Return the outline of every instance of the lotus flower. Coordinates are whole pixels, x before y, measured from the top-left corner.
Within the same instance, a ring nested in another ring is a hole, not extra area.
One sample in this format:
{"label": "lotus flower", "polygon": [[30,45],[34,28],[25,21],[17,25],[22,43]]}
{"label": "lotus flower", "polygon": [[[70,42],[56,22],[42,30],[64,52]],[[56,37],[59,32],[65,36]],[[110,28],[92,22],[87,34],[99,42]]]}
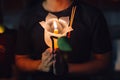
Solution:
{"label": "lotus flower", "polygon": [[[44,21],[39,22],[39,23],[44,29],[44,39],[46,44],[50,47],[52,47],[52,42],[50,38],[52,36],[59,38],[67,35],[67,32],[69,32],[73,30],[72,27],[69,27],[69,17],[60,17],[58,20],[57,16],[54,15],[50,13],[48,13],[47,17],[46,15],[46,20]],[[54,32],[55,29],[54,22],[56,22],[58,33],[57,34],[55,33]]]}

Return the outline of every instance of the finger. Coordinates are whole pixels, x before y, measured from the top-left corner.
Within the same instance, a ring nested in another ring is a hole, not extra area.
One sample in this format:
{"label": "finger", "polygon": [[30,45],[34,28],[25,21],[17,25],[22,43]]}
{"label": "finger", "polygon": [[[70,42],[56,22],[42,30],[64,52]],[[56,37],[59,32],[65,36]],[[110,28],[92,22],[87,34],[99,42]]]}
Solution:
{"label": "finger", "polygon": [[42,53],[42,56],[46,56],[50,54],[48,51],[46,51]]}
{"label": "finger", "polygon": [[56,54],[53,54],[54,57],[56,57]]}
{"label": "finger", "polygon": [[52,55],[47,58],[49,59],[46,59],[45,63],[47,66],[49,62],[50,63],[52,61],[53,57],[53,55]]}
{"label": "finger", "polygon": [[53,50],[52,52],[52,48],[49,48],[50,55],[51,53],[52,55]]}
{"label": "finger", "polygon": [[46,64],[51,60],[50,55],[52,58],[52,54],[49,53],[53,50],[50,48],[49,48],[44,51],[46,52],[43,52],[42,57],[42,63],[44,63],[44,65],[48,65]]}
{"label": "finger", "polygon": [[47,50],[46,48],[46,53],[51,53],[52,52],[52,48],[48,48]]}
{"label": "finger", "polygon": [[47,48],[49,49],[46,49],[42,55],[50,55],[52,53],[52,49],[51,48]]}
{"label": "finger", "polygon": [[53,65],[55,62],[56,61],[52,61],[50,62],[49,62],[47,66],[49,67]]}
{"label": "finger", "polygon": [[46,61],[44,62],[48,61],[46,62],[50,61],[50,60],[53,55],[51,54],[47,55],[42,55],[42,61]]}

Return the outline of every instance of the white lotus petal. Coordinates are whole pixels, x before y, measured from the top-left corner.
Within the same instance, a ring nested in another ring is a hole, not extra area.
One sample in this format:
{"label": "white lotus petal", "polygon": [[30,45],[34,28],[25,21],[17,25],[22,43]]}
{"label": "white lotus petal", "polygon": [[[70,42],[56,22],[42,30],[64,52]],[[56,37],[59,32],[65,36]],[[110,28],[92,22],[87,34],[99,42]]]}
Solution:
{"label": "white lotus petal", "polygon": [[[52,36],[59,37],[57,38],[64,36],[68,35],[67,34],[67,32],[69,32],[73,30],[72,27],[67,26],[69,25],[69,17],[60,17],[58,20],[57,16],[54,15],[50,13],[46,16],[46,21],[42,21],[38,23],[43,27],[45,31],[44,32],[44,39],[46,44],[50,47],[52,47],[52,42],[50,38]],[[54,26],[53,22],[56,21],[57,23],[58,34],[55,34],[54,31]]]}
{"label": "white lotus petal", "polygon": [[39,22],[39,23],[44,29],[46,26],[46,22],[44,21]]}
{"label": "white lotus petal", "polygon": [[48,15],[46,17],[46,22],[50,20],[51,19],[56,18],[54,19],[58,19],[57,16],[54,15],[50,13],[48,13]]}
{"label": "white lotus petal", "polygon": [[73,28],[72,27],[68,27],[67,31],[68,29],[68,32],[73,31]]}
{"label": "white lotus petal", "polygon": [[69,24],[69,17],[60,17],[59,20],[60,22],[61,20],[64,21],[68,26]]}

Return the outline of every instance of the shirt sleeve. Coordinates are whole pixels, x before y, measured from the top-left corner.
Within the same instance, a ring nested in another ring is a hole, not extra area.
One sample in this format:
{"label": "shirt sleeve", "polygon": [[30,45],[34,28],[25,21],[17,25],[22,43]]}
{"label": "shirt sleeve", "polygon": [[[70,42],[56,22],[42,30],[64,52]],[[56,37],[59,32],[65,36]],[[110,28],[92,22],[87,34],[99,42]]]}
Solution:
{"label": "shirt sleeve", "polygon": [[100,12],[96,18],[94,22],[94,28],[92,38],[92,52],[97,53],[104,53],[110,51],[111,51],[112,48],[111,43],[111,39],[108,27],[105,19],[103,14]]}

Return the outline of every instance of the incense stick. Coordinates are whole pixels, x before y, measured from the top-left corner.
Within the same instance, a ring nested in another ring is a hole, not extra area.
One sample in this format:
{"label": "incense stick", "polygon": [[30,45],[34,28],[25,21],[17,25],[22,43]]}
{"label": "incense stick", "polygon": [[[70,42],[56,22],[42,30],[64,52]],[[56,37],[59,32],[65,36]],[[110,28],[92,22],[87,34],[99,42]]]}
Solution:
{"label": "incense stick", "polygon": [[72,24],[73,22],[76,9],[76,6],[74,6],[73,8],[72,6],[72,11],[70,21],[70,27],[72,27]]}
{"label": "incense stick", "polygon": [[[76,6],[73,6],[72,9],[70,20],[69,26],[72,27],[73,22],[76,9]],[[70,38],[70,32],[68,32],[68,38]]]}

